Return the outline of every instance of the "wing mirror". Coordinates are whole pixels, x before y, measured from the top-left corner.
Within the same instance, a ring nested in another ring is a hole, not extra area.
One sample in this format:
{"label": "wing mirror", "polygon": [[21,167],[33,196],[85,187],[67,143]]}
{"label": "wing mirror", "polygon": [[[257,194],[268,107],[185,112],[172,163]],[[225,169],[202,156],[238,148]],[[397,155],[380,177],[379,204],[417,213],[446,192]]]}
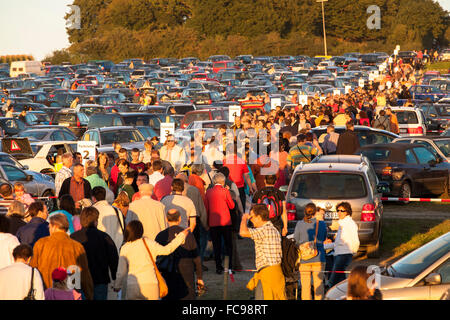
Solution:
{"label": "wing mirror", "polygon": [[33,181],[34,177],[31,175],[27,175],[25,180],[28,182]]}
{"label": "wing mirror", "polygon": [[390,187],[388,182],[387,182],[381,181],[383,182],[379,182],[378,186],[377,184],[377,189],[378,193],[380,193],[385,194],[390,192]]}
{"label": "wing mirror", "polygon": [[280,191],[286,193],[288,190],[288,185],[283,185],[285,186],[281,186],[279,189]]}
{"label": "wing mirror", "polygon": [[424,280],[427,285],[438,285],[442,283],[441,275],[437,273],[432,273],[428,275]]}

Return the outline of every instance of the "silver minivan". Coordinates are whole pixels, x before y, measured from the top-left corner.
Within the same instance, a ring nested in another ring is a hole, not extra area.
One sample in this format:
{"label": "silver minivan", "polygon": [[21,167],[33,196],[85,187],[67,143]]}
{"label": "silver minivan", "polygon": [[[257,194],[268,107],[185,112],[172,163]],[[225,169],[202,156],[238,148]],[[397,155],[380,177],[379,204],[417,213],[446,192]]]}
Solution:
{"label": "silver minivan", "polygon": [[[386,191],[388,187],[384,182],[379,183],[375,172],[369,160],[365,156],[345,155],[327,155],[315,158],[311,163],[298,165],[289,184],[286,196],[286,203],[288,215],[288,230],[292,233],[298,220],[302,220],[304,207],[311,202],[325,210],[324,219],[328,227],[338,220],[338,215],[336,211],[336,205],[343,201],[350,202],[352,209],[352,218],[357,223],[360,242],[360,251],[366,252],[369,257],[378,257],[382,226],[383,206],[381,199],[382,193]],[[337,232],[329,230],[329,235]]]}

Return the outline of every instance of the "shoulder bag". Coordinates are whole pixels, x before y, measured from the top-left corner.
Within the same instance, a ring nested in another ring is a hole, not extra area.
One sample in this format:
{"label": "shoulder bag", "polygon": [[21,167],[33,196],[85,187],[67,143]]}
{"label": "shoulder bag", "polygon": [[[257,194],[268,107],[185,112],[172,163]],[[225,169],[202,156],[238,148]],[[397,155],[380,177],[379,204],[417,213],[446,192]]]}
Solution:
{"label": "shoulder bag", "polygon": [[27,295],[23,300],[36,300],[35,296],[34,281],[34,268],[32,268],[31,278],[31,282],[29,291]]}
{"label": "shoulder bag", "polygon": [[317,245],[316,245],[318,230],[319,221],[316,220],[315,237],[314,241],[311,241],[300,244],[299,247],[298,252],[299,250],[299,256],[300,260],[309,260],[317,256],[318,254]]}
{"label": "shoulder bag", "polygon": [[143,241],[147,251],[153,264],[157,278],[159,287],[159,294],[160,298],[161,298],[165,297],[168,293],[168,287],[165,280],[159,271],[154,260],[150,251],[146,243],[144,238],[142,238]]}

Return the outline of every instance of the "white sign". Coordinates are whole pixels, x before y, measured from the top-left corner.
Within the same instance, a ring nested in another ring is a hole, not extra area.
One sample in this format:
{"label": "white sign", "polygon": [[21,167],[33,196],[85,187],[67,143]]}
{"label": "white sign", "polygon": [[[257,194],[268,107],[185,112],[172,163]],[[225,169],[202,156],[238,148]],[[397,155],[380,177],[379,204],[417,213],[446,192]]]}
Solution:
{"label": "white sign", "polygon": [[351,89],[351,86],[345,86],[345,94],[346,94],[350,93]]}
{"label": "white sign", "polygon": [[379,77],[379,72],[380,71],[376,70],[374,71],[373,72],[373,73],[375,77]]}
{"label": "white sign", "polygon": [[324,102],[326,98],[324,96],[320,96],[320,101],[322,104],[323,100]]}
{"label": "white sign", "polygon": [[359,83],[358,81],[359,87],[363,88],[365,84],[364,79],[360,78],[362,79],[359,79]]}
{"label": "white sign", "polygon": [[386,84],[387,89],[389,89],[393,86],[392,85],[391,81],[387,81]]}
{"label": "white sign", "polygon": [[98,144],[94,141],[78,141],[77,144],[77,152],[81,153],[82,159],[82,164],[85,165],[87,160],[94,160],[95,162],[96,156],[96,144]]}
{"label": "white sign", "polygon": [[391,64],[393,63],[393,58],[391,57],[389,57],[388,63]]}
{"label": "white sign", "polygon": [[400,45],[397,45],[395,49],[395,50],[400,51]]}
{"label": "white sign", "polygon": [[339,96],[341,94],[340,90],[336,89],[334,90],[333,91],[333,95],[335,96]]}
{"label": "white sign", "polygon": [[275,108],[278,106],[282,107],[281,106],[281,98],[271,98],[271,110],[277,109]]}
{"label": "white sign", "polygon": [[160,143],[163,144],[166,140],[168,135],[174,134],[175,130],[175,123],[161,123],[160,126]]}
{"label": "white sign", "polygon": [[394,50],[394,55],[397,56],[399,52],[399,50]]}
{"label": "white sign", "polygon": [[240,117],[241,113],[241,106],[239,105],[230,105],[229,108],[229,122],[233,122],[234,124],[235,118],[236,117]]}
{"label": "white sign", "polygon": [[369,81],[374,81],[375,79],[375,75],[372,73],[370,73],[369,76]]}
{"label": "white sign", "polygon": [[303,106],[307,105],[308,103],[308,96],[306,95],[300,95],[298,96],[299,102],[299,104]]}

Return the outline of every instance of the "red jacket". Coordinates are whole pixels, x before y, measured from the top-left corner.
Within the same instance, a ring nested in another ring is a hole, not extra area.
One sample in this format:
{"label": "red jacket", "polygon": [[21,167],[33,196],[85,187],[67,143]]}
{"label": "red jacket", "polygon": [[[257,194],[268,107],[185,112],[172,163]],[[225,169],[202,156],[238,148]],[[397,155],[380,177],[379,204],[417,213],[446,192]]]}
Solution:
{"label": "red jacket", "polygon": [[212,188],[206,191],[206,207],[208,218],[208,224],[210,227],[223,226],[228,226],[232,224],[230,213],[230,209],[233,209],[235,205],[231,197],[229,190],[225,188],[220,185],[216,185]]}
{"label": "red jacket", "polygon": [[154,188],[152,198],[155,200],[159,201],[164,197],[171,194],[172,190],[171,191],[171,186],[173,179],[170,175],[166,175],[164,178],[157,182]]}

